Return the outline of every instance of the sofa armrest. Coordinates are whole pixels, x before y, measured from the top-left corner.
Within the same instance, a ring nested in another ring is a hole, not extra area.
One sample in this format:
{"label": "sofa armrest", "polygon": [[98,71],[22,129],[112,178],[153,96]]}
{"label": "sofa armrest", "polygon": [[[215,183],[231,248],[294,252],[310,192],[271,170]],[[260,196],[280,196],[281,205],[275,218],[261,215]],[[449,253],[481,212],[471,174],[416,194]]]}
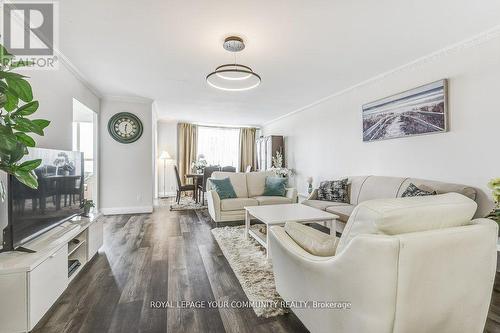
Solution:
{"label": "sofa armrest", "polygon": [[209,213],[212,218],[215,222],[219,222],[220,220],[221,205],[220,198],[217,192],[213,190],[209,190],[208,192],[207,190],[207,201]]}
{"label": "sofa armrest", "polygon": [[286,191],[285,196],[288,198],[292,199],[293,204],[294,203],[298,202],[298,194],[296,189],[294,188],[286,188]]}
{"label": "sofa armrest", "polygon": [[208,191],[213,190],[212,182],[211,181],[212,178],[208,178],[206,184],[206,189],[207,193]]}
{"label": "sofa armrest", "polygon": [[307,199],[308,200],[317,200],[318,193],[318,189],[314,189],[311,193]]}
{"label": "sofa armrest", "polygon": [[[396,302],[398,271],[399,240],[393,237],[384,235],[359,235],[342,252],[330,257],[315,256],[302,249],[286,232],[282,226],[274,226],[269,229],[270,235],[269,244],[275,280],[277,291],[285,301],[327,301],[346,302],[353,305],[353,309],[346,311],[335,310],[326,312],[322,315],[318,315],[318,309],[302,309],[299,318],[310,331],[326,331],[325,327],[330,328],[343,327],[339,332],[376,332],[372,329],[377,326],[377,332],[392,332]],[[371,317],[360,324],[359,318],[368,313]]]}

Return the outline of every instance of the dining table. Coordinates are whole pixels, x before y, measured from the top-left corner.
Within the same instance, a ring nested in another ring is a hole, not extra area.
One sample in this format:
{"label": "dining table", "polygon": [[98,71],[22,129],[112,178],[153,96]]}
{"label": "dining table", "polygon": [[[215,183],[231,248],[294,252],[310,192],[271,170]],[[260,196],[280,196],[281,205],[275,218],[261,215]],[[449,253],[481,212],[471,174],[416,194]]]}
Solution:
{"label": "dining table", "polygon": [[203,181],[203,173],[189,173],[185,175],[186,179],[191,179],[193,180],[194,188],[195,188],[193,192],[193,198],[197,204],[198,202],[198,184],[202,183]]}

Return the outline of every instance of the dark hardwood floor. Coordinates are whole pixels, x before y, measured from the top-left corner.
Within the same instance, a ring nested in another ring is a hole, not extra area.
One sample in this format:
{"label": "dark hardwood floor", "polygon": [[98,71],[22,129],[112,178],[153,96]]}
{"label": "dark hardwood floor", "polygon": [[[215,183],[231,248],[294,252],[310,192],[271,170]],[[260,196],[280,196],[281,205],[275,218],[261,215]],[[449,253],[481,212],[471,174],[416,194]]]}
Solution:
{"label": "dark hardwood floor", "polygon": [[[247,300],[237,279],[210,232],[214,225],[204,213],[191,211],[172,212],[164,203],[151,214],[106,217],[104,223],[104,246],[99,253],[79,274],[33,332],[67,333],[145,332],[308,332],[293,314],[266,319],[256,317],[252,309],[213,308],[209,309],[181,309],[177,308],[155,309],[150,306],[150,301],[202,301]],[[485,328],[487,333],[500,333],[500,274],[497,273],[490,310]]]}
{"label": "dark hardwood floor", "polygon": [[202,301],[247,300],[239,282],[210,232],[214,225],[202,212],[189,211],[172,213],[164,203],[152,214],[136,215],[123,215],[106,217],[104,223],[104,245],[99,253],[72,282],[50,311],[37,326],[33,332],[69,333],[142,332],[308,332],[293,314],[266,319],[257,317],[251,309],[209,308],[201,309],[178,308],[156,309],[150,307],[150,301]]}
{"label": "dark hardwood floor", "polygon": [[496,273],[494,285],[492,297],[490,305],[490,309],[488,314],[488,318],[485,327],[485,332],[490,333],[500,333],[500,256],[497,261],[497,273]]}

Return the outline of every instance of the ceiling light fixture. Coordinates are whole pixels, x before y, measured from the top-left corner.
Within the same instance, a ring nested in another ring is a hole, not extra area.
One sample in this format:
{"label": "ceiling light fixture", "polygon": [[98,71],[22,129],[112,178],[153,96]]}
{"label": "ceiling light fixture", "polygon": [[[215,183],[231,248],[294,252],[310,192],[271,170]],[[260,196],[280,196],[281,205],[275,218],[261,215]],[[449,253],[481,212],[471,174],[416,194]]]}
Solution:
{"label": "ceiling light fixture", "polygon": [[[215,71],[207,75],[206,78],[207,83],[211,86],[218,89],[228,91],[243,91],[252,89],[261,84],[261,77],[253,71],[251,67],[239,64],[236,63],[236,54],[234,64],[224,64],[216,68]],[[232,36],[226,38],[223,44],[223,48],[228,51],[234,53],[242,51],[245,47],[243,40],[238,37]]]}

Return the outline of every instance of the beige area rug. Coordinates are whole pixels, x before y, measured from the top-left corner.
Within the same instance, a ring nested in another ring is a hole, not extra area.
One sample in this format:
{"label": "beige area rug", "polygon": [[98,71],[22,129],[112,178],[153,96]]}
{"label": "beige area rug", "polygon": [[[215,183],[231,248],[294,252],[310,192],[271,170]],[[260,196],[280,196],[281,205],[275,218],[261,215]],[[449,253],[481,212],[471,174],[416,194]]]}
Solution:
{"label": "beige area rug", "polygon": [[248,239],[244,238],[244,226],[226,227],[212,229],[212,232],[226,258],[239,281],[247,297],[252,303],[253,310],[257,316],[267,317],[266,318],[285,314],[289,311],[281,305],[283,301],[276,290],[275,282],[272,267],[266,258],[265,249],[252,238]]}
{"label": "beige area rug", "polygon": [[175,202],[175,197],[171,198],[170,209],[172,211],[198,210],[205,209],[208,207],[205,205],[200,204],[202,203],[196,203],[194,199],[191,197],[186,196],[182,196],[178,205],[176,201]]}

